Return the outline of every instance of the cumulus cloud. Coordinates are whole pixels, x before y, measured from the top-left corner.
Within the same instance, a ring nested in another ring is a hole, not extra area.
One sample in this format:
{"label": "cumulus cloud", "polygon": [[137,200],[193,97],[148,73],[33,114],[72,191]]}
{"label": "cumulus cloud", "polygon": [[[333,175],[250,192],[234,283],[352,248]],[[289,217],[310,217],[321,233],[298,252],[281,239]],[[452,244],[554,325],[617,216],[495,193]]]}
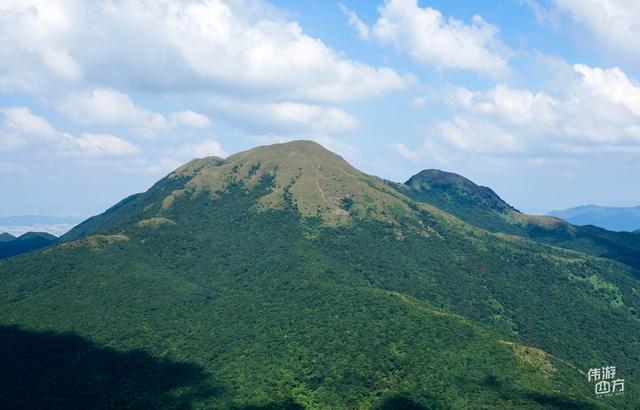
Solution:
{"label": "cumulus cloud", "polygon": [[171,127],[169,123],[163,115],[148,110],[137,105],[125,94],[112,89],[96,88],[87,93],[74,94],[66,97],[57,103],[57,109],[65,116],[81,124],[101,124],[125,126],[132,126],[140,136],[150,137]]}
{"label": "cumulus cloud", "polygon": [[34,90],[43,87],[42,80],[50,78],[53,83],[87,81],[115,88],[125,86],[144,91],[189,91],[260,95],[288,99],[300,99],[322,101],[340,101],[367,98],[403,88],[410,79],[400,75],[390,68],[376,67],[347,59],[321,41],[304,33],[298,24],[274,13],[264,12],[269,7],[258,1],[193,0],[189,1],[116,0],[108,2],[86,2],[55,0],[47,2],[3,2],[0,6],[0,24],[3,28],[0,40],[0,88]]}
{"label": "cumulus cloud", "polygon": [[11,131],[22,134],[28,134],[37,137],[51,138],[55,136],[56,132],[52,125],[42,118],[37,116],[33,115],[29,109],[25,107],[7,107],[0,110],[4,116],[3,128],[7,131]]}
{"label": "cumulus cloud", "polygon": [[208,156],[225,157],[228,155],[223,149],[220,143],[214,140],[208,139],[209,140],[204,140],[197,143],[187,144],[176,150],[177,156],[188,159],[210,157]]}
{"label": "cumulus cloud", "polygon": [[342,7],[343,11],[349,16],[349,24],[354,27],[363,38],[373,37],[382,44],[394,46],[398,50],[406,52],[416,61],[440,69],[456,69],[472,71],[490,76],[499,76],[508,71],[508,60],[505,47],[498,38],[499,28],[485,21],[478,15],[473,16],[471,23],[467,24],[452,17],[446,19],[440,11],[429,7],[421,8],[416,0],[387,0],[379,8],[379,18],[371,28],[362,22],[354,12]]}
{"label": "cumulus cloud", "polygon": [[[572,66],[566,63],[558,71],[558,76],[546,90],[535,91],[513,88],[502,83],[485,91],[473,91],[460,87],[452,87],[444,92],[443,100],[451,109],[454,118],[442,122],[426,137],[430,143],[456,151],[487,155],[501,155],[508,153],[521,157],[567,156],[576,156],[599,152],[612,152],[629,153],[640,152],[640,85],[630,78],[618,67],[606,69],[578,64]],[[400,155],[408,159],[427,155],[428,151],[421,147],[410,149],[395,143],[391,148]],[[554,67],[558,67],[559,62],[555,62]]]}
{"label": "cumulus cloud", "polygon": [[113,89],[96,88],[90,91],[68,95],[57,102],[56,107],[58,111],[66,117],[78,123],[85,125],[89,124],[110,125],[129,128],[136,135],[147,138],[154,137],[175,127],[182,125],[197,128],[207,128],[211,122],[207,116],[189,110],[173,113],[167,119],[164,115],[157,113],[135,104],[128,95]]}
{"label": "cumulus cloud", "polygon": [[[169,136],[180,126],[204,129],[212,125],[212,116],[219,115],[232,127],[260,134],[335,134],[355,129],[359,123],[356,118],[338,106],[345,102],[371,98],[404,89],[416,80],[413,76],[400,74],[391,68],[371,65],[350,59],[304,31],[297,22],[261,0],[115,0],[107,2],[83,2],[75,0],[42,1],[0,1],[0,60],[0,92],[20,92],[35,97],[53,107],[66,118],[83,126],[100,125],[100,131],[118,135],[124,132],[145,138]],[[221,100],[203,114],[188,110],[171,113],[147,108],[137,100],[138,96],[164,96],[167,102],[190,98],[200,102],[212,99]]]}
{"label": "cumulus cloud", "polygon": [[30,110],[24,107],[7,107],[0,110],[4,117],[3,121],[0,126],[0,151],[13,151],[26,145],[29,140],[39,140],[43,141],[56,139],[59,135],[53,127],[47,121],[40,117],[33,115]]}
{"label": "cumulus cloud", "polygon": [[14,151],[30,145],[37,149],[53,150],[60,155],[103,156],[128,156],[141,153],[140,149],[132,143],[112,135],[84,133],[79,136],[75,136],[57,130],[43,118],[35,115],[26,107],[8,107],[0,110],[5,117],[0,125],[0,147],[7,151]]}
{"label": "cumulus cloud", "polygon": [[7,0],[0,3],[0,41],[0,61],[4,61],[0,68],[0,91],[8,89],[27,91],[33,91],[42,86],[51,78],[67,81],[78,81],[82,76],[82,67],[67,46],[69,39],[73,36],[74,26],[72,11],[74,5],[68,1]]}
{"label": "cumulus cloud", "polygon": [[555,7],[568,15],[577,23],[584,26],[603,47],[603,51],[607,53],[613,52],[617,57],[630,58],[640,63],[640,49],[637,45],[640,41],[640,2],[633,0],[552,0]]}
{"label": "cumulus cloud", "polygon": [[515,89],[500,83],[495,87],[485,92],[474,92],[462,87],[456,87],[449,97],[454,103],[471,112],[479,114],[500,116],[506,121],[518,124],[538,125],[542,124],[549,125],[554,123],[557,118],[553,108],[559,103],[543,91],[534,93],[528,90]]}
{"label": "cumulus cloud", "polygon": [[70,154],[75,154],[89,156],[127,156],[141,154],[141,149],[129,142],[115,136],[106,134],[99,134],[83,133],[80,137],[74,137],[64,133],[65,145],[64,152]]}
{"label": "cumulus cloud", "polygon": [[580,64],[574,65],[575,71],[580,74],[583,85],[593,93],[596,97],[604,99],[614,103],[619,103],[625,105],[635,116],[640,116],[640,86],[635,85],[626,75],[622,70],[617,67],[609,69],[593,68]]}
{"label": "cumulus cloud", "polygon": [[451,146],[459,150],[480,153],[513,153],[522,150],[522,142],[518,140],[515,136],[487,121],[477,121],[458,116],[450,121],[445,121],[439,124],[438,129],[438,134],[442,140]]}
{"label": "cumulus cloud", "polygon": [[219,115],[236,122],[250,132],[260,134],[274,133],[279,134],[337,134],[355,130],[360,122],[353,116],[342,109],[320,105],[291,102],[263,103],[251,103],[230,99],[216,98],[211,100],[211,106]]}
{"label": "cumulus cloud", "polygon": [[173,123],[178,124],[182,124],[190,126],[196,128],[204,128],[208,127],[211,123],[210,119],[206,116],[202,114],[188,110],[171,114],[171,119]]}

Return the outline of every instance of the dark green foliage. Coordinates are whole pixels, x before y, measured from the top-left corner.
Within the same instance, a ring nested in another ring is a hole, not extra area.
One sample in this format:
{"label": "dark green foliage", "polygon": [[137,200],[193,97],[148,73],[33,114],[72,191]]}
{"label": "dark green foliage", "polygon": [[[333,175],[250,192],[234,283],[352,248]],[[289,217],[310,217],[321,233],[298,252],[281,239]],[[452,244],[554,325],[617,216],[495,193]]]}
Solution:
{"label": "dark green foliage", "polygon": [[223,392],[206,378],[205,374],[199,366],[153,357],[142,351],[123,352],[101,346],[72,333],[36,332],[13,326],[0,326],[0,389],[1,407],[11,409],[88,409],[105,408],[118,409],[179,408],[187,406],[198,397],[219,395]]}
{"label": "dark green foliage", "polygon": [[340,207],[345,210],[347,211],[351,210],[351,209],[353,205],[353,199],[350,197],[345,197],[340,200]]}
{"label": "dark green foliage", "polygon": [[56,243],[57,239],[55,236],[44,232],[29,232],[22,235],[17,238],[0,241],[0,259],[8,258],[14,256],[29,252],[49,246]]}

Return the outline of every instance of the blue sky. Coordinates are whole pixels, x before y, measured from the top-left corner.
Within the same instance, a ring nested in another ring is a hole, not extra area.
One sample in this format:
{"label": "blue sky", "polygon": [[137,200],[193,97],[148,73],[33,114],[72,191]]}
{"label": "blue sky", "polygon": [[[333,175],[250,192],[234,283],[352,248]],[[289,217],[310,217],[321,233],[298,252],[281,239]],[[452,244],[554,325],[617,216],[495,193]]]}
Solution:
{"label": "blue sky", "polygon": [[337,152],[360,170],[401,182],[423,169],[436,168],[456,172],[493,189],[518,209],[535,214],[583,204],[628,206],[640,204],[640,48],[640,3],[633,0],[351,1],[149,0],[113,0],[108,2],[0,0],[0,184],[3,194],[0,215],[36,214],[89,216],[98,213],[128,195],[148,188],[152,183],[191,158],[212,155],[224,156],[259,145],[296,139],[312,139]]}

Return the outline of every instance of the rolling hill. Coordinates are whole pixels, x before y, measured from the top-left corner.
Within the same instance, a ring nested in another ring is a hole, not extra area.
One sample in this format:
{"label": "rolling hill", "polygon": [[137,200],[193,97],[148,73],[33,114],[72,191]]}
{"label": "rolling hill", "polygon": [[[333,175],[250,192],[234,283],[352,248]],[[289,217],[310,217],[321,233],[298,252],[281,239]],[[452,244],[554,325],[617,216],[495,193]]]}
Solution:
{"label": "rolling hill", "polygon": [[[586,378],[588,368],[616,364],[619,375],[631,383],[640,376],[640,288],[633,268],[620,262],[518,236],[492,232],[472,225],[443,204],[427,203],[407,186],[396,186],[356,170],[338,156],[311,142],[299,141],[252,149],[223,159],[215,157],[193,160],[159,181],[146,192],[132,196],[74,228],[52,247],[0,261],[0,338],[5,348],[0,358],[10,371],[1,384],[3,401],[12,408],[48,407],[53,396],[58,407],[144,408],[145,403],[161,408],[632,408],[640,406],[640,395],[632,388],[620,396],[597,398]],[[480,190],[482,209],[510,215],[518,211],[498,203],[488,190]],[[51,346],[48,354],[43,358],[43,346]]]}
{"label": "rolling hill", "polygon": [[636,207],[607,207],[591,205],[586,205],[559,211],[552,211],[548,215],[561,218],[574,225],[594,225],[608,230],[617,231],[626,231],[630,232],[640,228],[640,206]]}

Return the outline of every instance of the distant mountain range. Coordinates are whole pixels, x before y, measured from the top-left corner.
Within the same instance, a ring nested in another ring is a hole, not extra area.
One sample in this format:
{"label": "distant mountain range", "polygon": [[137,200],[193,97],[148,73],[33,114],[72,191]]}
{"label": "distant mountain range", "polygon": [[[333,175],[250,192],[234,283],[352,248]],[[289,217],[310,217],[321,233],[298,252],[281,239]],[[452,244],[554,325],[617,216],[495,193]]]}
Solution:
{"label": "distant mountain range", "polygon": [[12,215],[10,216],[0,216],[0,232],[6,232],[15,236],[19,236],[27,232],[47,232],[59,236],[67,232],[85,218],[73,216],[30,215]]}
{"label": "distant mountain range", "polygon": [[614,231],[634,231],[640,229],[640,206],[634,207],[607,207],[592,205],[586,205],[563,210],[550,212],[549,215],[561,218],[575,225],[592,225]]}
{"label": "distant mountain range", "polygon": [[29,232],[17,237],[7,233],[0,234],[0,259],[8,258],[42,248],[46,247],[56,242],[58,238],[55,236],[45,232]]}
{"label": "distant mountain range", "polygon": [[[297,141],[256,148],[223,159],[214,157],[193,160],[163,178],[145,192],[127,197],[106,211],[79,224],[51,246],[0,261],[0,369],[2,405],[8,408],[31,408],[436,409],[496,408],[555,409],[640,409],[640,391],[630,386],[640,378],[640,235],[576,226],[554,217],[526,215],[511,207],[492,191],[458,175],[436,170],[424,170],[404,183],[389,182],[360,171],[314,142]],[[589,368],[617,365],[617,376],[630,384],[623,395],[598,398],[586,375]]]}

